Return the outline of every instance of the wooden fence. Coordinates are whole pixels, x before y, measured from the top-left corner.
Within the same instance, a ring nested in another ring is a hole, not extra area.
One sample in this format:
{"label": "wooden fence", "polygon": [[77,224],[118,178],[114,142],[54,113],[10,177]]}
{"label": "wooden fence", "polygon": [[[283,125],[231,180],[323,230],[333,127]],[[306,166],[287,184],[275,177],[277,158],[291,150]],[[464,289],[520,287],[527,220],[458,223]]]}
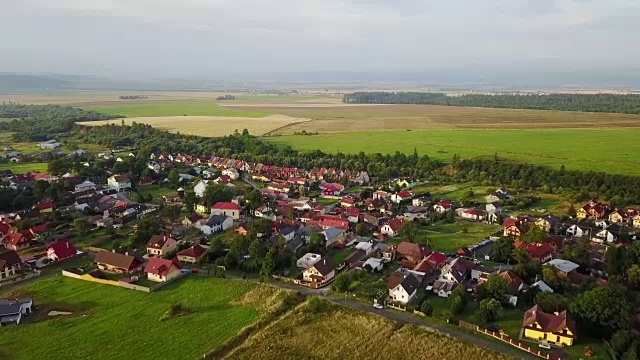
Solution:
{"label": "wooden fence", "polygon": [[538,357],[545,359],[552,360],[563,360],[563,358],[559,356],[543,352],[538,349],[522,343],[511,338],[506,334],[494,332],[476,325],[468,323],[463,321],[459,321],[459,326],[465,329],[478,332],[490,336],[494,338],[502,341]]}

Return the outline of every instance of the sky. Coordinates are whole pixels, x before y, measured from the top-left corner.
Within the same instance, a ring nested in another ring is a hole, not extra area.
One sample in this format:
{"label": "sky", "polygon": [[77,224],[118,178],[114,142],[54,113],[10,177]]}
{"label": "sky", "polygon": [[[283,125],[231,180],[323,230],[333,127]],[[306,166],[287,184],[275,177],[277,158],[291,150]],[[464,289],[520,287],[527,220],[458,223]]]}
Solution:
{"label": "sky", "polygon": [[314,72],[358,72],[383,74],[406,73],[444,74],[453,77],[458,73],[498,74],[580,72],[598,75],[638,68],[637,60],[640,56],[640,2],[636,0],[285,0],[268,1],[261,0],[2,0],[0,11],[0,72],[60,73],[152,78],[238,76],[267,76],[271,74],[300,74]]}

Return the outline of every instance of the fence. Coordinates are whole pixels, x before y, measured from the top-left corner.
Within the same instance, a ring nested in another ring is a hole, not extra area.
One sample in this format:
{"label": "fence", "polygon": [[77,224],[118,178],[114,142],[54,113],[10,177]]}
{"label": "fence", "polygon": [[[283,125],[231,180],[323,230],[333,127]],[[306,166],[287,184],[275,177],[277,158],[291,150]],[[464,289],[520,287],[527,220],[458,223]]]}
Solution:
{"label": "fence", "polygon": [[521,343],[511,338],[507,335],[502,333],[497,333],[473,324],[467,323],[459,320],[459,326],[466,329],[482,333],[489,336],[507,343],[512,346],[516,347],[531,354],[544,359],[553,360],[563,360],[563,358],[552,354],[545,353],[537,349],[533,348],[526,344]]}
{"label": "fence", "polygon": [[150,292],[155,291],[167,285],[172,282],[185,276],[190,273],[182,273],[175,277],[171,279],[164,282],[159,283],[150,287],[143,286],[125,282],[123,281],[118,281],[96,278],[88,274],[84,274],[80,275],[66,270],[62,270],[62,275],[65,276],[81,280],[93,282],[108,285],[121,287],[134,290],[146,292]]}

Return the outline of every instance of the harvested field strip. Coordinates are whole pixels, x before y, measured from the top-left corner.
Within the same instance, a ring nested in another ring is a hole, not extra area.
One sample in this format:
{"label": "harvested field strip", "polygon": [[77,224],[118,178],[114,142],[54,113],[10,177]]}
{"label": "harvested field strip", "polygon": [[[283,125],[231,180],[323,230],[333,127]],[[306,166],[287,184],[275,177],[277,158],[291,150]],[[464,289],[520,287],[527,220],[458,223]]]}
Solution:
{"label": "harvested field strip", "polygon": [[175,116],[214,116],[254,118],[263,117],[270,114],[267,112],[255,110],[246,111],[234,109],[217,105],[214,101],[192,100],[188,101],[139,101],[135,102],[117,101],[99,106],[94,106],[82,105],[83,108],[96,111],[107,114],[111,114],[120,115],[128,117],[152,117]]}

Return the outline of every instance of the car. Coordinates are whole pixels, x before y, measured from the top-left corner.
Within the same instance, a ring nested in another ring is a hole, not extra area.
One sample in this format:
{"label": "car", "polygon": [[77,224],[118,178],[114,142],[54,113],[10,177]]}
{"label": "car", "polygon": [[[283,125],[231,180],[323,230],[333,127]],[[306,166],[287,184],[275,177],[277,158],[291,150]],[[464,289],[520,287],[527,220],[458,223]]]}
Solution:
{"label": "car", "polygon": [[549,350],[551,349],[551,347],[548,343],[545,342],[539,343],[538,347],[539,346],[541,348]]}
{"label": "car", "polygon": [[374,303],[373,306],[374,308],[379,309],[384,309],[384,305],[383,305],[379,303]]}

